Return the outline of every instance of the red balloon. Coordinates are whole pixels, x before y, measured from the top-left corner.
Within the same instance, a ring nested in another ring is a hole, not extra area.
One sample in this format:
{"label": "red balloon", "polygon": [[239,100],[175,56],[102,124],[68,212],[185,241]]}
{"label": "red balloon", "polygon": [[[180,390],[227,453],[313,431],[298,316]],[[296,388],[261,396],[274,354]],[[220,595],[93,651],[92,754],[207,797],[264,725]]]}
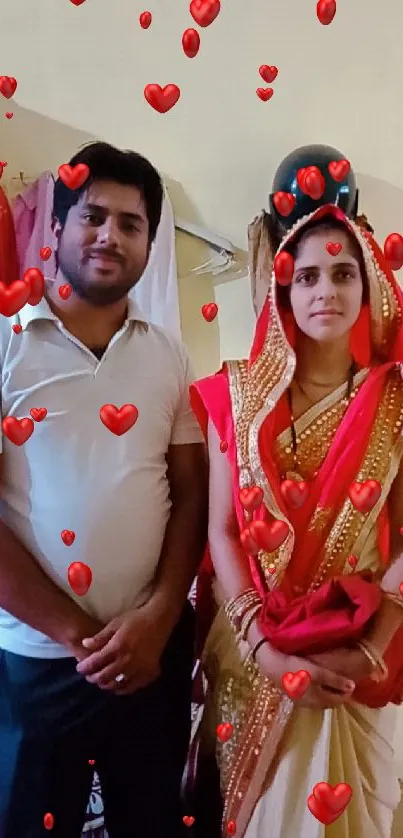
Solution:
{"label": "red balloon", "polygon": [[384,255],[390,266],[393,271],[396,271],[403,267],[403,236],[397,233],[391,233],[386,239],[384,245]]}
{"label": "red balloon", "polygon": [[317,15],[319,22],[323,25],[329,25],[333,20],[335,16],[336,12],[336,0],[320,0],[317,4]]}
{"label": "red balloon", "polygon": [[200,36],[198,32],[193,28],[188,28],[184,33],[182,39],[182,43],[183,49],[188,58],[192,58],[196,56],[199,50],[200,46]]}
{"label": "red balloon", "polygon": [[68,569],[68,579],[70,586],[75,594],[81,596],[85,595],[89,589],[92,581],[92,572],[89,566],[81,562],[73,562]]}
{"label": "red balloon", "polygon": [[291,254],[283,250],[274,258],[274,270],[276,281],[280,284],[278,285],[286,286],[290,284],[292,280],[294,272],[294,260]]}

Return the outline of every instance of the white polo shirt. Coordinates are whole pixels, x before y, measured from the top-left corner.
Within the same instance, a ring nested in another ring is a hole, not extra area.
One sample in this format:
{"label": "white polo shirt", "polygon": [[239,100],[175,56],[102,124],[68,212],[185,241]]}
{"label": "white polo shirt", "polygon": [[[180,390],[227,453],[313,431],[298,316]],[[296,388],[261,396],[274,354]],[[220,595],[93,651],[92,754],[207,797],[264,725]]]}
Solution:
{"label": "white polo shirt", "polygon": [[[29,417],[31,408],[47,408],[46,419],[34,423],[34,434],[20,448],[2,435],[4,474],[0,515],[52,580],[88,612],[105,623],[133,606],[143,604],[150,595],[170,512],[166,457],[169,445],[203,442],[202,435],[189,405],[188,388],[193,379],[186,348],[162,328],[146,323],[136,306],[130,301],[127,320],[111,341],[100,362],[91,351],[66,330],[44,299],[36,308],[28,305],[12,319],[0,315],[0,360],[2,416]],[[0,609],[0,648],[23,655],[44,658],[66,657],[67,649]],[[123,436],[116,436],[103,425],[99,413],[103,404],[114,404],[119,408],[128,402],[139,409],[136,424]],[[86,596],[75,596],[68,583],[68,567],[74,560],[87,564],[92,570],[92,584]],[[61,537],[62,530],[73,530],[76,537],[71,547],[66,546]],[[19,322],[24,330],[16,335],[11,327]]]}

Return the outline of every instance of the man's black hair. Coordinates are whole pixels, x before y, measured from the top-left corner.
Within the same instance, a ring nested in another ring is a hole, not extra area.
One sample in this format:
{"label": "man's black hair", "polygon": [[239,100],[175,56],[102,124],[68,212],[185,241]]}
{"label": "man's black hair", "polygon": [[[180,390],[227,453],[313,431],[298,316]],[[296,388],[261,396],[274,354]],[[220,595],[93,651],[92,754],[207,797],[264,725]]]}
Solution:
{"label": "man's black hair", "polygon": [[149,244],[154,241],[160,220],[163,200],[163,185],[160,175],[151,163],[138,153],[128,150],[121,150],[105,142],[95,141],[82,148],[69,162],[72,167],[80,163],[88,165],[90,171],[90,175],[87,181],[78,189],[69,189],[59,178],[55,181],[53,204],[53,215],[60,223],[64,227],[68,213],[71,207],[77,204],[81,196],[88,188],[91,183],[102,180],[108,180],[124,185],[130,185],[138,188],[144,200],[149,226]]}

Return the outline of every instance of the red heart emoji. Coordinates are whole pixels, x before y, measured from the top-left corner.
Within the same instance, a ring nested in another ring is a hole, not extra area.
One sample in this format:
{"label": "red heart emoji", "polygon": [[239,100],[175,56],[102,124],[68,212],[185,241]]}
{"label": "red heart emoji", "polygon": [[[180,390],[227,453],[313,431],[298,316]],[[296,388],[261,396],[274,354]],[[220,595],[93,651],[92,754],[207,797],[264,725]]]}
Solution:
{"label": "red heart emoji", "polygon": [[267,84],[271,84],[274,81],[278,74],[278,68],[273,65],[261,65],[259,69],[259,73],[262,78]]}
{"label": "red heart emoji", "polygon": [[89,566],[80,562],[73,562],[68,569],[68,580],[71,588],[76,595],[83,596],[85,595],[90,587],[92,580],[92,572]]}
{"label": "red heart emoji", "polygon": [[296,509],[301,508],[305,502],[309,494],[309,484],[305,481],[296,481],[287,479],[287,480],[282,481],[280,488],[282,494],[289,507]]}
{"label": "red heart emoji", "polygon": [[149,11],[145,11],[140,14],[139,18],[140,26],[144,29],[148,29],[151,24],[152,20],[152,15]]}
{"label": "red heart emoji", "polygon": [[80,188],[88,179],[90,172],[89,167],[85,164],[79,163],[73,167],[68,164],[61,165],[58,169],[58,174],[60,179],[64,184],[67,187],[73,190]]}
{"label": "red heart emoji", "polygon": [[106,404],[100,408],[100,418],[104,425],[113,433],[119,436],[125,434],[129,429],[133,427],[137,420],[138,416],[138,409],[132,404],[125,404],[119,410],[114,404]]}
{"label": "red heart emoji", "polygon": [[89,765],[93,765],[95,764],[95,760],[88,760]]}
{"label": "red heart emoji", "polygon": [[339,818],[341,813],[335,813],[327,807],[322,803],[318,802],[313,794],[308,797],[307,801],[307,805],[310,811],[314,816],[317,820],[326,825],[329,825]]}
{"label": "red heart emoji", "polygon": [[319,200],[323,195],[325,188],[325,179],[317,166],[311,166],[306,169],[304,177],[304,186],[306,194],[314,200]]}
{"label": "red heart emoji", "polygon": [[243,548],[248,555],[254,556],[258,554],[260,549],[258,545],[251,535],[249,527],[245,527],[241,532],[240,536],[240,540]]}
{"label": "red heart emoji", "polygon": [[75,532],[71,530],[65,530],[67,529],[61,531],[61,537],[64,543],[68,547],[72,545],[75,539]]}
{"label": "red heart emoji", "polygon": [[6,118],[9,119],[13,118],[13,112],[6,112],[5,115]]}
{"label": "red heart emoji", "polygon": [[341,159],[343,160],[329,162],[328,169],[331,176],[336,182],[340,182],[344,180],[348,175],[350,171],[351,167],[349,161],[345,159]]}
{"label": "red heart emoji", "polygon": [[50,257],[52,254],[52,249],[49,247],[44,247],[40,249],[40,257],[43,261],[47,261]]}
{"label": "red heart emoji", "polygon": [[228,443],[225,441],[221,441],[220,444],[220,449],[221,453],[225,453],[228,449]]}
{"label": "red heart emoji", "polygon": [[15,78],[6,76],[0,76],[0,91],[5,98],[7,99],[11,98],[14,94],[17,87],[17,82]]}
{"label": "red heart emoji", "polygon": [[274,92],[273,88],[268,87],[270,88],[257,88],[256,92],[258,96],[261,100],[266,102],[267,101],[273,96]]}
{"label": "red heart emoji", "polygon": [[352,483],[350,486],[348,494],[352,503],[357,510],[363,513],[371,511],[378,501],[381,495],[382,488],[378,481],[372,480],[367,480],[361,483],[357,481]]}
{"label": "red heart emoji", "polygon": [[263,490],[257,486],[253,486],[248,488],[244,488],[239,491],[239,497],[241,504],[245,510],[250,512],[258,508],[261,504],[263,500],[264,495]]}
{"label": "red heart emoji", "polygon": [[30,288],[28,284],[22,280],[15,280],[8,285],[1,281],[0,282],[0,314],[9,317],[19,312],[27,302],[30,294]]}
{"label": "red heart emoji", "polygon": [[230,836],[235,836],[236,832],[236,822],[233,820],[231,820],[227,822],[226,827],[226,833]]}
{"label": "red heart emoji", "polygon": [[341,814],[345,809],[349,803],[352,797],[352,791],[351,786],[345,783],[336,784],[333,788],[328,782],[320,782],[315,785],[313,789],[313,795],[317,801],[333,811],[335,813]]}
{"label": "red heart emoji", "polygon": [[279,191],[274,194],[273,198],[273,202],[279,214],[285,217],[291,214],[295,206],[296,201],[296,197],[290,193]]}
{"label": "red heart emoji", "polygon": [[274,271],[276,280],[280,286],[286,286],[291,284],[294,273],[294,260],[291,254],[284,250],[277,254],[274,260]]}
{"label": "red heart emoji", "polygon": [[403,236],[397,233],[391,233],[386,239],[384,245],[384,255],[390,266],[393,271],[399,270],[403,265]]}
{"label": "red heart emoji", "polygon": [[323,25],[329,25],[333,20],[335,16],[336,12],[336,0],[318,0],[317,7],[317,15],[319,22]]}
{"label": "red heart emoji", "polygon": [[333,256],[337,256],[340,252],[342,248],[342,244],[335,242],[329,242],[326,244],[326,248],[329,254]]}
{"label": "red heart emoji", "polygon": [[202,312],[204,319],[208,322],[212,322],[215,318],[218,312],[218,306],[214,303],[210,303],[203,305]]}
{"label": "red heart emoji", "polygon": [[163,88],[157,84],[148,84],[144,90],[144,95],[147,101],[154,109],[160,113],[165,113],[172,109],[180,98],[180,88],[174,84],[168,84]]}
{"label": "red heart emoji", "polygon": [[71,285],[67,283],[60,286],[59,287],[58,292],[61,299],[66,300],[69,298],[73,290]]}
{"label": "red heart emoji", "polygon": [[47,413],[47,409],[45,408],[33,408],[30,410],[30,414],[33,420],[37,422],[41,422],[46,417]]}
{"label": "red heart emoji", "polygon": [[75,6],[79,6],[83,4],[86,1],[84,0],[70,0]]}
{"label": "red heart emoji", "polygon": [[358,563],[358,559],[356,556],[352,555],[350,555],[348,559],[348,562],[351,567],[354,568],[356,567]]}
{"label": "red heart emoji", "polygon": [[12,330],[17,334],[20,334],[22,331],[22,326],[19,324],[15,324],[12,326]]}
{"label": "red heart emoji", "polygon": [[54,825],[54,817],[52,813],[46,813],[44,816],[44,826],[46,830],[52,830]]}
{"label": "red heart emoji", "polygon": [[25,271],[22,278],[25,283],[27,283],[30,289],[30,294],[27,302],[32,306],[37,306],[43,297],[45,288],[45,279],[43,274],[38,268],[30,268]]}
{"label": "red heart emoji", "polygon": [[283,688],[287,695],[294,700],[297,700],[302,697],[308,688],[311,682],[311,676],[306,670],[300,670],[294,673],[290,672],[285,673],[282,677],[282,682]]}
{"label": "red heart emoji", "polygon": [[261,549],[270,553],[273,552],[283,544],[289,533],[289,527],[286,522],[279,520],[275,520],[270,523],[263,521],[255,521],[250,524],[249,529],[252,538]]}
{"label": "red heart emoji", "polygon": [[184,817],[183,815],[183,823],[186,825],[184,826],[190,827],[194,824],[195,820],[194,816],[189,816],[185,815]]}
{"label": "red heart emoji", "polygon": [[6,417],[2,422],[2,429],[5,436],[15,445],[20,446],[24,444],[31,436],[34,430],[34,424],[31,418],[23,418],[20,420],[15,417]]}
{"label": "red heart emoji", "polygon": [[220,12],[221,4],[218,0],[192,0],[189,7],[190,12],[193,18],[200,27],[208,27],[216,18]]}
{"label": "red heart emoji", "polygon": [[200,35],[196,30],[192,28],[188,28],[183,34],[182,39],[182,46],[185,53],[187,57],[192,58],[196,56],[199,50],[200,46]]}
{"label": "red heart emoji", "polygon": [[222,723],[217,726],[216,730],[217,736],[220,741],[224,743],[228,741],[232,737],[234,729],[231,723],[225,722],[227,723]]}

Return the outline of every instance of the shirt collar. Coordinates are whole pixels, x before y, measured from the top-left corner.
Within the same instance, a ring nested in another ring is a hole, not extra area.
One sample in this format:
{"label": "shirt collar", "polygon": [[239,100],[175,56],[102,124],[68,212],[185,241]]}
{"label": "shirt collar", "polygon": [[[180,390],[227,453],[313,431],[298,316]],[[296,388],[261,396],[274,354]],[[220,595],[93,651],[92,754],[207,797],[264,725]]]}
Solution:
{"label": "shirt collar", "polygon": [[[56,314],[52,311],[45,297],[35,306],[25,305],[15,317],[15,322],[21,325],[24,331],[32,322],[40,320],[46,320],[53,321],[57,323],[59,319]],[[129,298],[126,322],[140,323],[147,331],[149,325],[137,303],[133,299]]]}

